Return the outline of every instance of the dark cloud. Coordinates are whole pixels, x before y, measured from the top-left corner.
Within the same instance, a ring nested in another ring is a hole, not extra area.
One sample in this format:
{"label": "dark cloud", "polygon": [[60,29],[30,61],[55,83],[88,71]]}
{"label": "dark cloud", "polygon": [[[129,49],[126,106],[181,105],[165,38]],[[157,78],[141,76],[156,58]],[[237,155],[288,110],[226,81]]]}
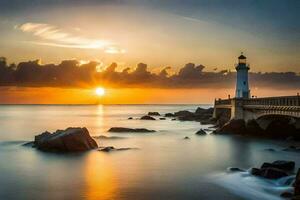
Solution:
{"label": "dark cloud", "polygon": [[[165,88],[230,88],[235,86],[236,73],[225,70],[208,72],[203,65],[196,65],[192,63],[188,63],[174,74],[169,73],[171,67],[165,67],[158,74],[154,73],[149,70],[147,64],[140,63],[134,68],[126,68],[121,71],[116,70],[118,67],[116,63],[113,63],[104,70],[99,72],[97,70],[98,63],[92,61],[86,64],[81,64],[75,60],[65,60],[58,64],[41,64],[39,60],[23,62],[16,65],[7,63],[5,58],[0,58],[0,86],[29,86],[44,87],[48,86],[53,87],[94,87],[100,84],[105,86],[116,87],[142,87]],[[280,89],[300,89],[300,75],[294,72],[277,72],[261,73],[249,72],[249,78],[251,87],[277,88]]]}

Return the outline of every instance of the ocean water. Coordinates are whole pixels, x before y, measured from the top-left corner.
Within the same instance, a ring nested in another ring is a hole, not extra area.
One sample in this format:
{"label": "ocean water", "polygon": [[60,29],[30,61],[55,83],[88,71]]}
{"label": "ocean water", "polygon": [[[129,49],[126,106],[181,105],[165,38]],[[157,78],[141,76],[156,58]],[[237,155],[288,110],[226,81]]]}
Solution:
{"label": "ocean water", "polygon": [[[202,125],[197,122],[184,122],[168,120],[145,121],[136,119],[150,111],[157,111],[162,114],[182,110],[189,110],[194,111],[198,106],[206,108],[210,105],[45,105],[1,105],[0,110],[0,199],[73,199],[95,199],[100,200],[113,199],[136,200],[171,199],[226,199],[230,200],[247,199],[278,199],[281,192],[292,189],[291,184],[286,183],[286,179],[292,179],[292,176],[281,180],[271,181],[258,178],[251,175],[247,172],[237,173],[229,173],[225,170],[229,167],[237,167],[248,169],[254,166],[258,167],[264,162],[278,160],[292,160],[296,162],[296,167],[300,167],[300,157],[298,153],[281,151],[288,146],[286,142],[220,135],[196,136],[195,132],[201,128],[209,128],[211,125]],[[113,146],[118,148],[129,147],[134,149],[125,151],[103,152],[95,150],[84,153],[59,154],[40,152],[33,148],[22,146],[24,142],[33,140],[35,135],[47,130],[52,131],[68,127],[87,127],[92,136],[118,136],[118,139],[95,139],[100,146]],[[108,133],[108,129],[114,126],[137,128],[146,128],[156,130],[156,133]],[[275,152],[267,151],[266,148],[275,148]],[[184,140],[185,135],[191,138],[188,140]],[[133,121],[127,118],[134,117]]]}

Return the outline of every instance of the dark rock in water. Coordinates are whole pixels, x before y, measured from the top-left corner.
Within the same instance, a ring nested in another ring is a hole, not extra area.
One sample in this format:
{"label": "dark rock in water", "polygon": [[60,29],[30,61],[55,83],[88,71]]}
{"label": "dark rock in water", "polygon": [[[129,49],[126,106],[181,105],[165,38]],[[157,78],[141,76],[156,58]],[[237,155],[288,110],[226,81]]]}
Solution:
{"label": "dark rock in water", "polygon": [[151,116],[160,116],[160,113],[156,112],[148,112],[148,115]]}
{"label": "dark rock in water", "polygon": [[164,117],[158,119],[162,120],[166,120],[166,118],[162,118]]}
{"label": "dark rock in water", "polygon": [[234,119],[228,122],[222,127],[215,131],[215,133],[224,133],[241,134],[245,134],[246,132],[246,128],[245,121],[241,119],[234,120]]}
{"label": "dark rock in water", "polygon": [[284,198],[289,198],[289,199],[293,197],[294,196],[293,193],[289,192],[283,192],[280,196]]}
{"label": "dark rock in water", "polygon": [[130,117],[129,116],[128,120],[132,120],[134,118]]}
{"label": "dark rock in water", "polygon": [[230,167],[226,169],[228,170],[226,171],[233,172],[245,172],[245,170],[235,167]]}
{"label": "dark rock in water", "polygon": [[172,113],[167,113],[166,112],[165,117],[174,117],[176,116]]}
{"label": "dark rock in water", "polygon": [[23,144],[22,145],[22,146],[35,147],[34,142],[35,141],[30,141],[32,142],[27,142]]}
{"label": "dark rock in water", "polygon": [[94,139],[91,137],[87,129],[85,128],[68,128],[65,130],[57,130],[57,131],[53,133],[47,132],[47,131],[39,135],[35,136],[34,145],[37,149],[45,151],[64,152],[86,151],[91,149],[98,148],[98,146]]}
{"label": "dark rock in water", "polygon": [[288,148],[283,149],[283,151],[297,152],[300,152],[300,148],[298,147],[293,146],[289,146]]}
{"label": "dark rock in water", "polygon": [[264,168],[275,168],[277,169],[290,171],[294,169],[295,165],[295,162],[291,161],[278,160],[271,163],[263,163],[263,166],[262,164],[261,169]]}
{"label": "dark rock in water", "polygon": [[194,116],[194,113],[191,112],[186,110],[182,110],[184,111],[179,111],[174,113],[174,116],[178,116],[176,117],[183,116]]}
{"label": "dark rock in water", "polygon": [[172,121],[176,121],[176,118],[173,118]]}
{"label": "dark rock in water", "polygon": [[150,116],[146,115],[144,116],[143,116],[139,119],[144,120],[156,120],[156,119]]}
{"label": "dark rock in water", "polygon": [[195,112],[195,114],[199,115],[208,114],[212,115],[214,110],[214,109],[215,108],[211,107],[207,109],[203,109],[205,108],[198,107]]}
{"label": "dark rock in water", "polygon": [[260,176],[268,179],[276,179],[281,178],[289,175],[284,171],[276,168],[272,168],[270,167],[268,168],[262,168],[260,169],[256,168],[252,168],[251,170],[251,174],[256,176]]}
{"label": "dark rock in water", "polygon": [[275,152],[277,150],[270,148],[266,149],[264,150],[266,151]]}
{"label": "dark rock in water", "polygon": [[116,149],[112,146],[108,146],[106,147],[100,147],[98,150],[100,151],[109,152],[113,150],[114,150]]}
{"label": "dark rock in water", "polygon": [[93,136],[93,138],[98,139],[126,139],[126,137],[111,136],[100,135],[98,136]]}
{"label": "dark rock in water", "polygon": [[207,133],[202,129],[201,129],[194,134],[198,135],[207,135]]}
{"label": "dark rock in water", "polygon": [[182,139],[191,139],[187,136],[186,136]]}
{"label": "dark rock in water", "polygon": [[109,129],[108,132],[120,132],[118,133],[125,132],[132,132],[137,133],[135,132],[146,133],[155,132],[155,130],[151,130],[143,128],[131,128],[117,127],[113,127]]}
{"label": "dark rock in water", "polygon": [[122,151],[127,150],[136,149],[138,148],[116,148],[112,146],[109,146],[105,147],[101,147],[97,150],[100,151],[108,152],[115,151]]}
{"label": "dark rock in water", "polygon": [[294,194],[295,196],[299,196],[300,198],[300,168],[299,168],[295,179],[294,186]]}

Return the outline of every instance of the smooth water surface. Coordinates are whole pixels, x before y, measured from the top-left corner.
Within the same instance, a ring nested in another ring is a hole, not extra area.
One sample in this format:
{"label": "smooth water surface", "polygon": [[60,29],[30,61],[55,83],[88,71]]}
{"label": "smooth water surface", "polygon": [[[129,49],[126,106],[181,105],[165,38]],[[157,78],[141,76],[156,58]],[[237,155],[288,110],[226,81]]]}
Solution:
{"label": "smooth water surface", "polygon": [[[233,166],[247,169],[254,166],[260,166],[262,162],[283,159],[296,161],[297,167],[300,163],[299,153],[279,151],[288,145],[278,141],[260,140],[238,137],[214,135],[198,136],[194,133],[201,128],[207,128],[211,125],[202,125],[197,122],[184,122],[168,120],[145,121],[136,119],[150,111],[157,111],[161,113],[173,112],[186,109],[194,111],[198,105],[73,105],[16,105],[6,106],[2,105],[0,111],[0,199],[129,199],[231,199],[253,199],[257,198],[236,190],[237,186],[244,187],[238,190],[248,190],[247,186],[256,189],[249,184],[240,185],[248,179],[226,175],[226,168]],[[138,149],[105,153],[95,150],[85,153],[58,154],[41,152],[29,147],[22,146],[23,142],[32,140],[35,135],[47,130],[52,131],[69,127],[87,127],[93,137],[101,135],[123,137],[118,139],[96,139],[100,146],[129,147]],[[157,133],[108,133],[107,129],[114,126],[155,129]],[[263,199],[273,199],[273,192],[266,191],[269,195],[257,196]],[[276,183],[261,182],[255,179],[260,184],[267,184],[272,188]],[[266,151],[266,147],[280,150],[275,152]],[[185,135],[191,138],[188,140],[184,140]],[[127,118],[134,117],[133,121]]]}

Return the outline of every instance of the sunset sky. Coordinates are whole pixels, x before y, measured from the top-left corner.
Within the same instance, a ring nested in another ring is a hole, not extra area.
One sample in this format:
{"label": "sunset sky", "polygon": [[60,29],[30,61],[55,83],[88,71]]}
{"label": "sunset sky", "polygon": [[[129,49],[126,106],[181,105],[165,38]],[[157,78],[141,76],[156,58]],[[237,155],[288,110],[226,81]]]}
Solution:
{"label": "sunset sky", "polygon": [[[295,95],[300,89],[300,0],[246,0],[242,1],[232,0],[150,0],[43,0],[11,0],[9,1],[0,1],[0,48],[1,56],[6,58],[6,68],[13,62],[18,70],[21,61],[27,70],[19,70],[13,76],[11,71],[0,74],[0,103],[212,103],[214,98],[225,97],[229,94],[233,95],[235,77],[234,66],[241,51],[247,56],[251,67],[250,82],[252,93],[259,96],[286,95]],[[100,97],[94,94],[97,87],[103,87],[107,90],[104,96]],[[48,71],[47,64],[53,64]],[[45,70],[37,72],[36,68]],[[75,70],[84,66],[82,70]],[[62,62],[71,60],[75,62]]]}

